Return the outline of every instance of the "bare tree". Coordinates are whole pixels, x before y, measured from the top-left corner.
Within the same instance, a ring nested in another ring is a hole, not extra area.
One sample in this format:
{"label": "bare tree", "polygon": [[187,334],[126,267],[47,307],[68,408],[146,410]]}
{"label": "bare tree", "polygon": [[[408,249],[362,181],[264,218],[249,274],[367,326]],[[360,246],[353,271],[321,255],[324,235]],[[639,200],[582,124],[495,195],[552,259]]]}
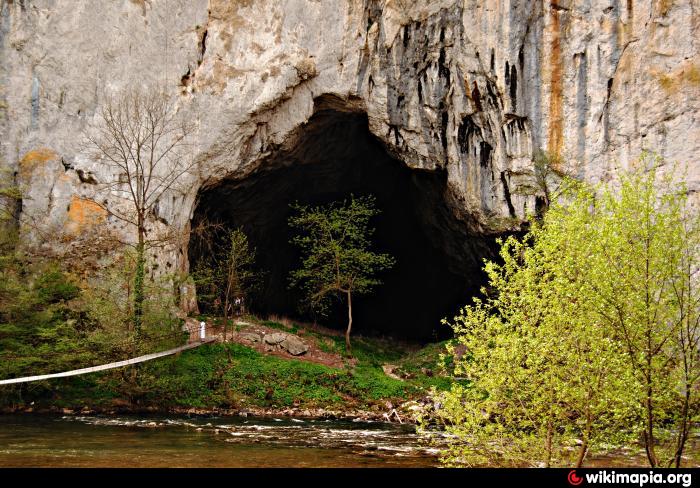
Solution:
{"label": "bare tree", "polygon": [[127,204],[119,206],[117,202],[96,202],[111,215],[135,228],[137,236],[133,305],[133,325],[138,336],[142,325],[144,296],[145,260],[147,247],[163,243],[163,237],[149,236],[148,219],[156,216],[158,203],[165,194],[184,191],[181,178],[193,169],[195,162],[189,149],[194,126],[177,108],[164,92],[154,88],[139,88],[129,88],[106,101],[97,120],[86,133],[87,144],[97,157],[112,169],[113,180],[101,184],[101,191],[122,195]]}
{"label": "bare tree", "polygon": [[0,169],[0,248],[14,243],[15,239],[13,239],[18,222],[19,204],[21,203],[22,197],[20,190],[8,169]]}
{"label": "bare tree", "polygon": [[250,245],[248,238],[242,228],[229,229],[223,224],[202,219],[193,230],[193,246],[198,259],[192,274],[199,291],[198,298],[203,300],[209,310],[220,309],[224,319],[224,341],[227,336],[227,328],[235,313],[244,314],[253,293],[258,291],[266,272],[256,267],[256,249]]}

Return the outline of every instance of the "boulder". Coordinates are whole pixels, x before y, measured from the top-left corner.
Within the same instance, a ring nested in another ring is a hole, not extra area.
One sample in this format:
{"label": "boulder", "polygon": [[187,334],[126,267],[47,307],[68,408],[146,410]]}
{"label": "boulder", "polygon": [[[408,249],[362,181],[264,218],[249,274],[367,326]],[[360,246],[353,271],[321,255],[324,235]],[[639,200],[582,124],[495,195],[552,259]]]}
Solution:
{"label": "boulder", "polygon": [[385,374],[393,379],[402,380],[401,376],[397,375],[398,370],[398,366],[391,364],[383,364],[382,368]]}
{"label": "boulder", "polygon": [[278,345],[283,342],[286,338],[288,334],[282,333],[272,333],[264,335],[263,340],[264,344],[274,345]]}
{"label": "boulder", "polygon": [[262,339],[261,335],[257,334],[258,333],[246,332],[242,332],[237,335],[241,338],[241,339],[252,343],[256,343],[261,341]]}
{"label": "boulder", "polygon": [[279,344],[282,348],[292,355],[296,356],[304,354],[308,351],[309,347],[307,344],[297,337],[293,335],[289,335]]}

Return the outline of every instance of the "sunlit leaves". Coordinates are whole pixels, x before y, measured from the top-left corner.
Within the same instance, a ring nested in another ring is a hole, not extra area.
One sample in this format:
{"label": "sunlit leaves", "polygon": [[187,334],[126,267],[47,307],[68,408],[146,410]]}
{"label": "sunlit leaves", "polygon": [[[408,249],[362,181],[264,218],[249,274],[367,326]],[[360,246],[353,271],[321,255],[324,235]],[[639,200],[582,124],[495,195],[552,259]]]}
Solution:
{"label": "sunlit leaves", "polygon": [[[464,353],[456,363],[456,372],[473,381],[472,389],[457,387],[438,398],[442,405],[437,412],[454,442],[443,458],[449,464],[573,465],[584,462],[589,452],[645,438],[650,465],[667,464],[678,458],[693,415],[697,415],[698,353],[700,342],[697,279],[700,228],[697,215],[690,212],[685,185],[677,183],[671,170],[661,173],[658,161],[643,156],[638,171],[619,175],[618,186],[592,188],[570,181],[541,221],[533,221],[530,233],[520,240],[510,237],[501,243],[500,263],[486,262],[489,294],[463,309],[450,324]],[[675,422],[675,442],[668,433]]]}

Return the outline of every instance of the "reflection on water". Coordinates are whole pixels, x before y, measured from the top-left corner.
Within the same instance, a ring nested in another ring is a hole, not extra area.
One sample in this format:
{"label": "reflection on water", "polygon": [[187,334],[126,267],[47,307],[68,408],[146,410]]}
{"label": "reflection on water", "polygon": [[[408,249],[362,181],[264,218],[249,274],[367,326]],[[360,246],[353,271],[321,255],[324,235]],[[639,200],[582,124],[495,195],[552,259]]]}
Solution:
{"label": "reflection on water", "polygon": [[382,466],[421,467],[437,465],[436,452],[420,440],[412,427],[381,423],[321,420],[282,419],[157,417],[57,416],[8,415],[0,417],[0,466],[153,467],[313,467]]}

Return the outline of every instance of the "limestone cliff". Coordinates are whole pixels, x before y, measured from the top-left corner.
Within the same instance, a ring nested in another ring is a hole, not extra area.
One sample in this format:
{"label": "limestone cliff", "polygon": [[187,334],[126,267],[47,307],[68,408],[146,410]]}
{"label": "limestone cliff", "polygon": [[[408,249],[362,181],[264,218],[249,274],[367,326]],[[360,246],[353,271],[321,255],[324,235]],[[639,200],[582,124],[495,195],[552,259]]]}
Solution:
{"label": "limestone cliff", "polygon": [[[152,225],[180,229],[189,224],[198,191],[224,178],[244,178],[280,151],[292,148],[320,102],[333,104],[335,110],[366,113],[370,129],[392,155],[410,167],[448,172],[448,192],[444,197],[470,232],[495,232],[511,228],[536,206],[537,190],[532,188],[532,153],[540,149],[561,157],[571,173],[592,181],[608,178],[613,165],[626,166],[646,148],[690,166],[689,184],[692,191],[700,190],[700,167],[695,164],[700,152],[700,50],[700,2],[694,0],[123,0],[0,0],[0,166],[11,169],[25,192],[21,216],[26,240],[38,243],[45,235],[70,237],[106,223],[121,229],[89,201],[95,197],[95,183],[112,177],[81,148],[82,131],[93,119],[107,95],[133,83],[158,82],[195,115],[198,128],[194,155],[201,165],[187,185],[188,193],[162,202]],[[158,257],[186,268],[184,252]]]}

